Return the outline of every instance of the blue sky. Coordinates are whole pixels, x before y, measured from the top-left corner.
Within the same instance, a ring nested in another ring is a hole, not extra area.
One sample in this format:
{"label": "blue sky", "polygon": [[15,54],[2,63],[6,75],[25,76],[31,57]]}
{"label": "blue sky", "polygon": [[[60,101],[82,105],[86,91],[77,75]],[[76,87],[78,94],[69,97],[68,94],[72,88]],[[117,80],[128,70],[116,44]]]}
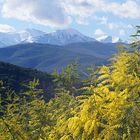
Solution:
{"label": "blue sky", "polygon": [[134,25],[140,25],[140,0],[0,0],[0,32],[16,31],[20,31],[29,28],[33,28],[41,30],[46,32],[50,32],[58,29],[73,28],[78,30],[86,35],[96,38],[101,38],[108,35],[121,38],[124,40],[128,40],[130,35],[134,32]]}

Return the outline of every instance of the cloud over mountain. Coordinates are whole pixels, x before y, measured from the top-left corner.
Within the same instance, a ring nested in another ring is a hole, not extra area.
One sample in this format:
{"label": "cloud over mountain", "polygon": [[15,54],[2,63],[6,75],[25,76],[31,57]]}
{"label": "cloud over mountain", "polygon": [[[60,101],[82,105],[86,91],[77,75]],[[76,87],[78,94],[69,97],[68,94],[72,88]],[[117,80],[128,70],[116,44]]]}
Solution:
{"label": "cloud over mountain", "polygon": [[15,31],[15,28],[9,25],[5,24],[0,24],[0,32],[5,32],[3,33],[7,32],[11,32]]}
{"label": "cloud over mountain", "polygon": [[4,5],[3,3],[2,13],[4,17],[13,18],[20,19],[18,20],[23,20],[31,22],[31,21],[35,23],[44,25],[53,26],[62,26],[66,25],[70,23],[70,18],[66,13],[63,7],[62,8],[58,0],[50,0],[52,1],[44,0],[9,0],[5,0]]}
{"label": "cloud over mountain", "polygon": [[74,20],[81,25],[83,22],[88,23],[85,21],[87,21],[95,15],[95,13],[109,13],[119,17],[126,18],[135,19],[140,18],[140,4],[136,2],[138,1],[136,0],[127,0],[122,2],[118,1],[113,1],[109,2],[108,0],[61,0],[50,0],[52,1],[44,0],[4,0],[2,8],[2,14],[4,17],[15,18],[21,20],[23,20],[35,23],[49,26],[54,27],[60,27],[68,25]]}

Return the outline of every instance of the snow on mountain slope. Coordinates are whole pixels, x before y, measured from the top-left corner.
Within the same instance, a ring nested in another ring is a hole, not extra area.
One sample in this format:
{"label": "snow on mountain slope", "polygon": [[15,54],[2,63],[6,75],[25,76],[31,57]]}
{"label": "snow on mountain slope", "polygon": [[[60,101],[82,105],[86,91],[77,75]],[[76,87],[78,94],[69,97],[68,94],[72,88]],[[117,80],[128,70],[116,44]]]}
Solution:
{"label": "snow on mountain slope", "polygon": [[118,43],[123,41],[118,37],[106,36],[105,36],[99,39],[99,41],[103,43]]}
{"label": "snow on mountain slope", "polygon": [[84,35],[78,31],[70,28],[70,29],[57,30],[54,32],[50,33],[46,33],[42,31],[35,29],[26,29],[22,31],[18,32],[14,32],[4,33],[0,32],[0,48],[18,44],[31,43],[40,43],[44,44],[59,45],[65,45],[74,43],[85,42],[95,42],[98,40],[99,42],[106,43],[114,43],[123,42],[117,37],[105,36],[96,40],[96,39],[89,37]]}
{"label": "snow on mountain slope", "polygon": [[43,36],[45,33],[41,31],[34,29],[28,29],[18,32],[0,32],[0,48],[14,45],[22,43],[33,43],[35,38],[39,36]]}
{"label": "snow on mountain slope", "polygon": [[58,30],[55,32],[46,34],[42,36],[37,37],[35,40],[36,43],[50,44],[59,45],[63,45],[73,43],[79,42],[83,42],[96,41],[95,39],[88,37],[82,34],[78,31],[73,29],[68,29],[64,30]]}
{"label": "snow on mountain slope", "polygon": [[46,33],[36,29],[27,29],[25,30],[24,30],[18,33],[20,34],[21,42],[24,41],[22,42],[33,43],[34,42],[36,37],[42,36]]}

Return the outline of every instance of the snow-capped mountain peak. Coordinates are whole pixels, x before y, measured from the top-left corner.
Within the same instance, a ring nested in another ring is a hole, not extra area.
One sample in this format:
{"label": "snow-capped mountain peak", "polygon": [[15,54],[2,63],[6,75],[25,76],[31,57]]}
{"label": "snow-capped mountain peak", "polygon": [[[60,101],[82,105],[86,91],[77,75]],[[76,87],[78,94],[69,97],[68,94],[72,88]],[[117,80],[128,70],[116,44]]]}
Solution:
{"label": "snow-capped mountain peak", "polygon": [[30,29],[28,28],[24,30],[19,32],[21,40],[22,41],[28,42],[32,42],[35,40],[33,39],[39,36],[41,36],[45,34],[46,33],[36,29]]}
{"label": "snow-capped mountain peak", "polygon": [[115,43],[122,42],[122,40],[121,39],[117,37],[105,36],[101,37],[96,40],[93,38],[87,36],[74,29],[70,28],[68,29],[56,30],[55,32],[47,33],[44,32],[36,29],[28,29],[30,28],[23,30],[19,32],[1,33],[0,34],[0,47],[4,47],[18,44],[23,43],[38,43],[47,44],[60,45],[64,45],[73,43],[90,42],[94,42],[98,40],[99,42],[106,43]]}
{"label": "snow-capped mountain peak", "polygon": [[112,37],[112,43],[118,43],[123,42],[122,39],[121,39],[118,37]]}
{"label": "snow-capped mountain peak", "polygon": [[70,28],[69,29],[57,30],[54,32],[47,35],[50,35],[57,38],[62,39],[71,39],[72,37],[76,37],[77,36],[83,38],[87,37],[78,31],[74,29]]}
{"label": "snow-capped mountain peak", "polygon": [[58,30],[54,32],[43,35],[45,36],[41,36],[37,38],[36,37],[36,42],[44,43],[45,45],[45,43],[48,44],[63,45],[72,43],[81,42],[96,41],[95,39],[88,37],[84,35],[78,31],[74,29],[69,28],[71,29]]}
{"label": "snow-capped mountain peak", "polygon": [[60,30],[56,30],[55,34],[58,34],[56,35],[61,34],[74,36],[75,35],[83,36],[80,32],[74,29],[70,28],[66,29]]}
{"label": "snow-capped mountain peak", "polygon": [[118,37],[106,36],[103,37],[99,39],[98,40],[103,43],[118,43],[123,41]]}

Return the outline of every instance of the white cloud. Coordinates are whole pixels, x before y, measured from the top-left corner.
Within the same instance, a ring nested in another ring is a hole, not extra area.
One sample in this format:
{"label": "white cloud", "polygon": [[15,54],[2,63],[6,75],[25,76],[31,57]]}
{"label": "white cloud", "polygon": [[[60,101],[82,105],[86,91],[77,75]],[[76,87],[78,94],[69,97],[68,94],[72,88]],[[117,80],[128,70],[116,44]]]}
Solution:
{"label": "white cloud", "polygon": [[108,18],[109,17],[104,16],[100,17],[94,16],[94,18],[97,22],[98,21],[99,24],[102,24],[106,27],[111,30],[117,29],[118,30],[120,35],[125,35],[126,31],[134,28],[132,25],[123,23],[121,22],[115,23],[117,22],[110,22]]}
{"label": "white cloud", "polygon": [[0,32],[5,32],[3,33],[8,32],[12,32],[16,31],[15,28],[9,25],[5,24],[0,24]]}
{"label": "white cloud", "polygon": [[119,23],[114,22],[110,22],[108,18],[109,17],[101,16],[103,17],[99,17],[95,16],[94,19],[98,21],[99,23],[104,25],[109,29],[111,30],[116,29],[122,28],[123,25]]}
{"label": "white cloud", "polygon": [[[135,19],[140,18],[140,7],[139,2],[138,4],[136,0],[126,0],[125,2],[119,3],[115,1],[116,2],[110,2],[107,0],[62,0],[63,6],[65,8],[66,12],[72,15],[85,18],[90,17],[97,12],[103,12],[110,13],[117,16],[124,18],[130,18]],[[104,18],[101,20],[104,22],[106,22],[106,19]]]}
{"label": "white cloud", "polygon": [[60,5],[59,0],[50,0],[52,1],[44,0],[9,0],[5,0],[2,10],[2,13],[4,17],[13,18],[20,19],[18,20],[23,20],[40,24],[44,25],[53,26],[63,26],[68,24],[71,22],[70,18],[66,13],[63,7]]}
{"label": "white cloud", "polygon": [[97,39],[107,36],[105,32],[100,29],[96,29],[94,34]]}
{"label": "white cloud", "polygon": [[135,1],[137,0],[126,0],[126,2],[120,4],[115,2],[114,3],[110,3],[110,4],[106,6],[105,11],[111,12],[115,15],[125,18],[130,18],[135,19],[140,18],[140,12],[139,8],[140,10],[140,5]]}
{"label": "white cloud", "polygon": [[84,25],[88,25],[89,24],[88,19],[84,18],[86,19],[81,18],[77,18],[76,20],[78,24]]}
{"label": "white cloud", "polygon": [[101,24],[107,24],[108,18],[104,16],[99,19],[99,20]]}
{"label": "white cloud", "polygon": [[93,16],[94,20],[98,21],[98,23],[105,25],[108,23],[108,17],[104,16],[99,17],[101,16],[94,16],[94,18]]}
{"label": "white cloud", "polygon": [[112,29],[116,29],[120,28],[120,25],[116,23],[112,22],[111,23],[107,23],[107,27],[112,30]]}
{"label": "white cloud", "polygon": [[[93,15],[94,17],[96,13],[110,13],[117,16],[124,18],[139,19],[140,17],[140,4],[136,1],[138,0],[127,0],[123,2],[109,2],[109,0],[5,0],[3,5],[2,12],[3,16],[5,17],[14,18],[27,21],[49,26],[54,26],[59,27],[67,25],[71,23],[73,19],[78,23],[83,25],[84,21],[87,25],[89,18],[93,18]],[[109,20],[105,17],[101,17],[103,18],[99,20],[102,24],[106,24],[107,20]],[[116,28],[116,25],[111,24],[110,23],[109,28],[114,28],[114,25]]]}

